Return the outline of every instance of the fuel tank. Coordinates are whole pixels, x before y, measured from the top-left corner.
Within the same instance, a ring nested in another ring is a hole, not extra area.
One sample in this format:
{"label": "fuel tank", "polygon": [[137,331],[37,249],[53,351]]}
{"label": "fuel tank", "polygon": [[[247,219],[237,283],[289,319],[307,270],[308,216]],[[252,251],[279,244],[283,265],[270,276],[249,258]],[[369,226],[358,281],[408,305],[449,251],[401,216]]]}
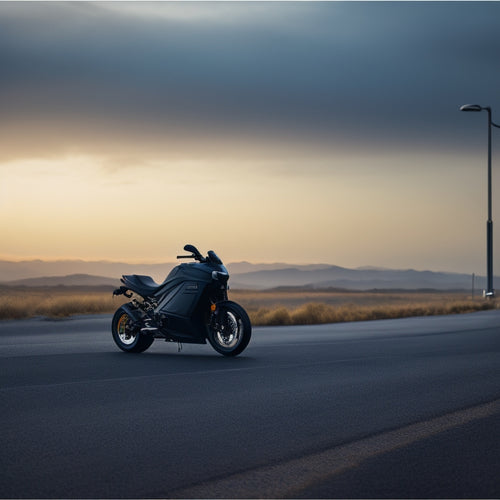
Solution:
{"label": "fuel tank", "polygon": [[193,263],[191,264],[182,264],[174,268],[168,275],[162,287],[155,294],[158,301],[156,312],[163,314],[187,317],[191,316],[207,285],[212,282],[212,271],[227,272],[226,268],[222,265],[210,263]]}

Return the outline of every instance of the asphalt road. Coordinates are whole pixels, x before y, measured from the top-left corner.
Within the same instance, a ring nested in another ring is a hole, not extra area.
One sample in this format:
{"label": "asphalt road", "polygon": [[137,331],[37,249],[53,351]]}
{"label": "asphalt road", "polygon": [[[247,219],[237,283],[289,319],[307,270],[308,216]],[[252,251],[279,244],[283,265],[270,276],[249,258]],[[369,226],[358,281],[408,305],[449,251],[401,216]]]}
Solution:
{"label": "asphalt road", "polygon": [[185,346],[179,354],[175,344],[156,341],[146,353],[135,355],[120,352],[112,342],[109,316],[79,317],[63,321],[32,320],[0,322],[0,497],[5,498],[300,497],[498,498],[500,461],[500,310],[465,315],[302,327],[255,328],[251,344],[238,359],[220,357],[210,346]]}

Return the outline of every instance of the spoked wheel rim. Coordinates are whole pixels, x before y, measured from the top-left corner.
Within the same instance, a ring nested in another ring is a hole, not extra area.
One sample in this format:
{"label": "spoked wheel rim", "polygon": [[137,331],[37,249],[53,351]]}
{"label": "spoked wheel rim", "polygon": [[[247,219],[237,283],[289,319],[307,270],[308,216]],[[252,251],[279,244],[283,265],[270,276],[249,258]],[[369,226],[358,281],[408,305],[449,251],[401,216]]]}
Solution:
{"label": "spoked wheel rim", "polygon": [[220,324],[218,329],[214,336],[216,341],[222,348],[229,349],[235,348],[241,341],[243,334],[243,324],[241,319],[231,311],[226,311],[224,320]]}
{"label": "spoked wheel rim", "polygon": [[117,333],[120,341],[125,345],[129,345],[133,344],[136,338],[136,334],[134,334],[131,328],[131,324],[129,316],[125,313],[119,317],[117,325]]}

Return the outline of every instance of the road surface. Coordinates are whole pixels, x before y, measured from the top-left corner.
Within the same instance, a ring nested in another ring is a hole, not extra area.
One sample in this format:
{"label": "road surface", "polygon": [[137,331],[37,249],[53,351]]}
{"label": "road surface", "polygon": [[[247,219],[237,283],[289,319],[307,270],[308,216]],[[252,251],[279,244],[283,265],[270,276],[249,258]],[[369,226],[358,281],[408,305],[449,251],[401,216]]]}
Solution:
{"label": "road surface", "polygon": [[202,498],[311,497],[315,498],[426,497],[499,498],[500,442],[500,310],[463,315],[312,326],[255,328],[251,343],[242,355],[232,360],[219,355],[208,346],[185,345],[179,354],[176,344],[156,341],[147,353],[132,355],[117,350],[109,332],[111,317],[106,315],[79,317],[57,322],[40,319],[0,322],[0,431],[0,498],[156,498],[165,497]]}

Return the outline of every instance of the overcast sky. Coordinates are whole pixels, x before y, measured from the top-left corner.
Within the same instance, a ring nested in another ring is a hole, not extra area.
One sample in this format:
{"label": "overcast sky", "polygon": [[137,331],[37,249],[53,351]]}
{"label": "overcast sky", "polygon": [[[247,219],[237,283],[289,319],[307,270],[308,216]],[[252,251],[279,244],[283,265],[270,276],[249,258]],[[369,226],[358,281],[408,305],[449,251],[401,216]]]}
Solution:
{"label": "overcast sky", "polygon": [[[468,102],[493,106],[493,119],[500,123],[500,2],[158,2],[0,3],[0,133],[0,229],[3,235],[0,256],[19,259],[24,257],[149,260],[170,260],[188,240],[204,249],[215,248],[226,260],[322,262],[348,266],[375,265],[485,273],[486,179],[487,113],[459,113],[459,106]],[[493,129],[494,221],[500,216],[499,188],[500,130]],[[495,235],[495,271],[500,272],[500,237]]]}

